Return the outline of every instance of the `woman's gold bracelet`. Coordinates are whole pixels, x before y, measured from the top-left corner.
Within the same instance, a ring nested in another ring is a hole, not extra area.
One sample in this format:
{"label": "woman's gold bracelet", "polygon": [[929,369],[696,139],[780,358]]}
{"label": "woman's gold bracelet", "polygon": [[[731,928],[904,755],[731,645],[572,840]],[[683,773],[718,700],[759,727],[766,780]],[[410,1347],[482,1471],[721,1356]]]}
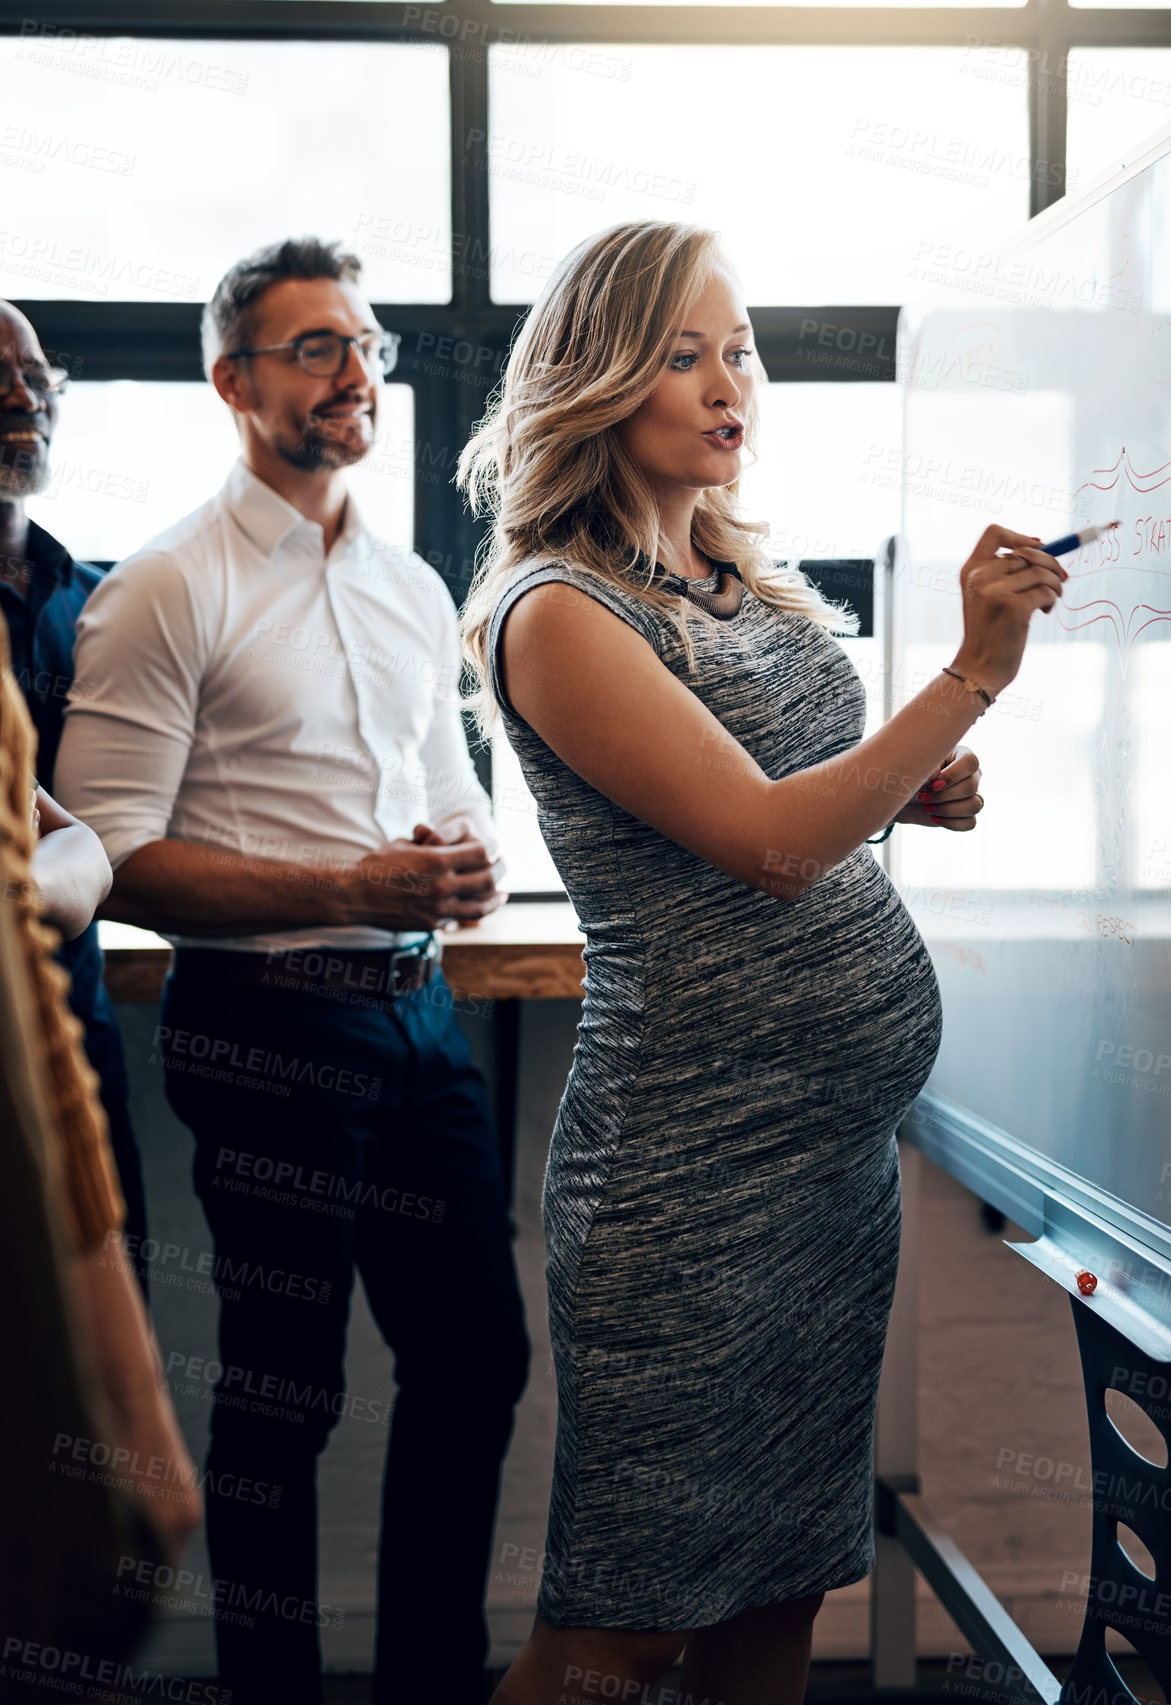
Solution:
{"label": "woman's gold bracelet", "polygon": [[[949,667],[943,665],[942,672],[962,682],[963,686],[983,699],[986,707],[990,707],[995,701],[995,696],[990,696],[980,684]],[[985,714],[981,710],[980,715]]]}

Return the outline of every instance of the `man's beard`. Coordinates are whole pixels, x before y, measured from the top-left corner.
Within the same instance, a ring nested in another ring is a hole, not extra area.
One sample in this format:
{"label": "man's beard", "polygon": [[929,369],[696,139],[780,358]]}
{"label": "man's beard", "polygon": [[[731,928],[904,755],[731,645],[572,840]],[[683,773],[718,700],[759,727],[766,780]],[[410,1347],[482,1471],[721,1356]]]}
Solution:
{"label": "man's beard", "polygon": [[24,446],[7,447],[0,442],[0,499],[24,498],[42,494],[51,482],[51,472],[46,446],[32,453]]}
{"label": "man's beard", "polygon": [[310,413],[305,420],[300,437],[296,439],[275,440],[275,448],[284,461],[302,471],[313,472],[339,469],[356,464],[366,456],[373,442],[373,416],[369,414],[351,417],[353,426],[338,435],[315,431],[315,424],[322,418]]}

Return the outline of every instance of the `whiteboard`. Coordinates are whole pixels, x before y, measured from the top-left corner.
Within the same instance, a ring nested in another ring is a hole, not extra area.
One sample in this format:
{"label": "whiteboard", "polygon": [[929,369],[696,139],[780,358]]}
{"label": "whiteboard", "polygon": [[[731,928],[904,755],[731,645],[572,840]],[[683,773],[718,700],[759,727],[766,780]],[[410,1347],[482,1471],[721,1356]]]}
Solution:
{"label": "whiteboard", "polygon": [[990,521],[1050,540],[1094,522],[1122,521],[1116,534],[1061,560],[1071,577],[1054,612],[1034,614],[1020,674],[964,739],[980,756],[985,809],[970,835],[898,827],[891,842],[891,872],[933,956],[945,1009],[942,1047],[925,1092],[1095,1187],[1114,1218],[1153,1246],[1152,1223],[1171,1223],[1171,129],[1135,159],[1035,219],[1017,239],[993,253],[936,250],[937,287],[900,313],[898,359],[906,430],[901,451],[871,446],[870,478],[895,470],[903,489],[901,534],[889,588],[893,708],[897,709],[953,657],[963,634],[957,571]]}

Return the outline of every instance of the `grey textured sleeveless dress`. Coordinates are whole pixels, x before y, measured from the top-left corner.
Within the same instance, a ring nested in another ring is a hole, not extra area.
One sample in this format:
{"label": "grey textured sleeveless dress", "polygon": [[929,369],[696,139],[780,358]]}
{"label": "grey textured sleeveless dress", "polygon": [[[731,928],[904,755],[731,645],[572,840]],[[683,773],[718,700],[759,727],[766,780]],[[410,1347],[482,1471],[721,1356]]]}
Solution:
{"label": "grey textured sleeveless dress", "polygon": [[[727,1620],[742,1610],[857,1582],[873,1568],[872,1459],[875,1401],[899,1251],[901,1201],[895,1126],[928,1077],[942,1037],[936,975],[917,929],[869,846],[860,847],[794,901],[779,900],[726,875],[618,807],[576,775],[503,700],[497,657],[502,620],[522,592],[546,580],[569,582],[627,620],[774,780],[850,749],[864,734],[865,689],[841,646],[818,625],[745,594],[739,612],[726,620],[691,614],[696,656],[692,672],[670,623],[632,595],[564,565],[520,566],[499,600],[488,632],[492,677],[508,735],[538,807],[540,828],[585,933],[585,1003],[548,1157],[543,1194],[548,1304],[558,1395],[555,1467],[537,1611],[554,1625],[683,1630]],[[696,756],[695,787],[731,754],[716,743]]]}

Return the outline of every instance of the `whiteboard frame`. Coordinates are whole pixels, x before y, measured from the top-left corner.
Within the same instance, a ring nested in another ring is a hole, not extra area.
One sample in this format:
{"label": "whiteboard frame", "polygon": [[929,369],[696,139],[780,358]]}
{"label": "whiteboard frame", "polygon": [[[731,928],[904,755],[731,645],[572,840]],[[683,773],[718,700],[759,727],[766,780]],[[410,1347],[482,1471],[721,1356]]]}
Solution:
{"label": "whiteboard frame", "polygon": [[[922,1153],[1036,1239],[1035,1243],[1007,1243],[1150,1356],[1171,1363],[1171,1229],[1017,1140],[971,1112],[930,1093],[921,1094],[903,1122],[902,1135]],[[1076,1275],[1088,1270],[1098,1282],[1091,1294],[1081,1292]]]}

